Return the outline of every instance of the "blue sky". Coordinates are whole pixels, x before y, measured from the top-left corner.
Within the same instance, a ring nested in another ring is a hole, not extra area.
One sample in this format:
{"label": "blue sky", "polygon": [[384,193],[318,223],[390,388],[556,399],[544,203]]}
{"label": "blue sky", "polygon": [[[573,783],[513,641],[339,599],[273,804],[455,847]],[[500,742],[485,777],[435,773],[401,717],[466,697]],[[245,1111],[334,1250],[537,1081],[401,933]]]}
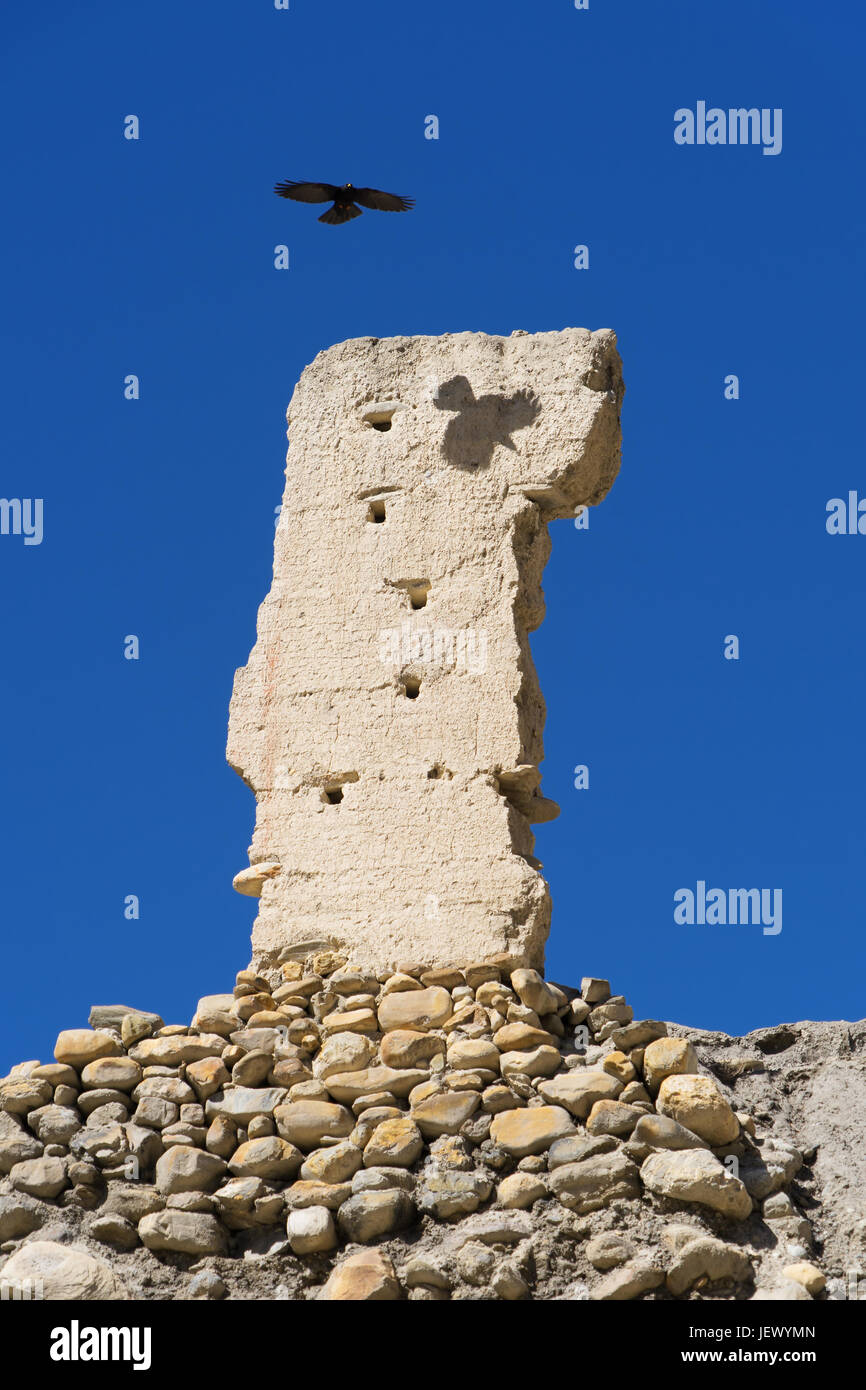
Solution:
{"label": "blue sky", "polygon": [[[293,0],[287,13],[262,0],[67,6],[55,0],[6,13],[2,94],[5,300],[2,496],[45,501],[42,545],[0,534],[2,777],[0,916],[3,926],[1,1065],[51,1054],[57,1028],[84,1024],[90,1003],[126,1002],[187,1022],[199,994],[225,989],[248,960],[253,904],[230,890],[251,838],[253,797],[223,760],[231,678],[252,647],[257,607],[269,586],[274,512],[283,487],[286,406],[298,374],[320,349],[350,336],[607,326],[617,330],[627,383],[622,474],[584,533],[557,522],[545,584],[549,613],[532,641],[548,708],[544,789],[563,809],[536,837],[555,903],[547,973],[560,981],[602,973],[644,1014],[736,1032],[786,1019],[861,1017],[864,956],[864,536],[828,536],[826,502],[866,486],[858,397],[863,367],[862,14],[845,4],[609,0],[438,4]],[[283,178],[362,182],[415,196],[416,211],[330,228],[270,191]],[[674,144],[674,111],[697,104],[783,109],[783,150]],[[675,924],[673,893],[700,880],[711,886],[783,889],[783,929]],[[139,635],[141,660],[123,660],[123,638]],[[290,246],[291,270],[274,269],[274,245]],[[123,399],[126,374],[140,376],[141,399]],[[140,140],[123,139],[124,116],[139,115]],[[740,660],[723,659],[725,635],[739,635]],[[141,898],[140,921],[123,918],[128,893]],[[424,116],[440,117],[439,141],[424,139]],[[589,270],[573,269],[576,244],[589,246]],[[589,790],[573,788],[576,765],[590,767]],[[739,376],[740,399],[723,398],[727,374]]]}

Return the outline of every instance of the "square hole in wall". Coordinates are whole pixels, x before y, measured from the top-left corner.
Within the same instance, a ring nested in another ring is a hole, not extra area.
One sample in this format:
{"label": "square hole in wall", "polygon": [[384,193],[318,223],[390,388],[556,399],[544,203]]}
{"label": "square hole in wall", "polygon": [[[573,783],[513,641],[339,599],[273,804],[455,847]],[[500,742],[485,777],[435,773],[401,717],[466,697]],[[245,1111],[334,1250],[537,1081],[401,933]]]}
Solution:
{"label": "square hole in wall", "polygon": [[422,609],[426,606],[430,589],[430,585],[428,581],[419,581],[417,584],[408,584],[407,589],[411,607],[415,611]]}
{"label": "square hole in wall", "polygon": [[375,402],[365,409],[362,416],[364,423],[381,432],[385,432],[391,429],[394,415],[400,407],[400,402],[396,400]]}

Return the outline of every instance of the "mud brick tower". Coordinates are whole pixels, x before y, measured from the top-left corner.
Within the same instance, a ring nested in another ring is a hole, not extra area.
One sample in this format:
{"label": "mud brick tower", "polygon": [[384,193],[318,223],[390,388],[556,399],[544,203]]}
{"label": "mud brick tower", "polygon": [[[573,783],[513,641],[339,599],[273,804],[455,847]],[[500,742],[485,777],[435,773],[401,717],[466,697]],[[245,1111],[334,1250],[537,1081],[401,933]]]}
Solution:
{"label": "mud brick tower", "polygon": [[273,585],[259,612],[257,640],[248,662],[235,676],[227,758],[256,794],[257,812],[249,864],[234,885],[261,900],[252,940],[258,967],[332,947],[358,965],[381,971],[407,959],[451,966],[505,954],[516,964],[542,965],[551,899],[533,852],[532,824],[555,817],[559,808],[539,793],[544,708],[527,636],[543,619],[542,573],[551,548],[547,524],[603,499],[617,475],[620,458],[621,365],[613,332],[572,328],[559,332],[351,340],[326,350],[305,370],[291,400],[285,494],[275,538]]}

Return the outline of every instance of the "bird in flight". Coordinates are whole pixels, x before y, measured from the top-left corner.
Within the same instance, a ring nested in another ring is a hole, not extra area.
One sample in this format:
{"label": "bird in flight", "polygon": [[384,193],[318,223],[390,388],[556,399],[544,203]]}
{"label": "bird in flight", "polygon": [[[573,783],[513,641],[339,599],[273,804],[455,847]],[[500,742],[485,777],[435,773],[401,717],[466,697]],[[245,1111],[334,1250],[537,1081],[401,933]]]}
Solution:
{"label": "bird in flight", "polygon": [[414,199],[366,187],[355,187],[350,183],[339,186],[323,183],[296,181],[285,181],[275,185],[274,192],[279,196],[301,202],[310,203],[332,202],[332,206],[317,219],[329,225],[339,225],[362,215],[362,208],[387,211],[406,211],[414,208]]}

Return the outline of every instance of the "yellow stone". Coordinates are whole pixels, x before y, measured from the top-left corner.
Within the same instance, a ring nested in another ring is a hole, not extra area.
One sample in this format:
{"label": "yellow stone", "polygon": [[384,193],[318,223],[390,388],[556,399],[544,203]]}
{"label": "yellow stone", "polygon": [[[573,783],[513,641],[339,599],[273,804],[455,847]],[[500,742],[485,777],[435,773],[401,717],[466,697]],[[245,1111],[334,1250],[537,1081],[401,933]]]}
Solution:
{"label": "yellow stone", "polygon": [[814,1265],[803,1260],[784,1267],[782,1273],[784,1277],[797,1283],[806,1289],[809,1294],[813,1296],[819,1293],[825,1288],[826,1280],[822,1272]]}
{"label": "yellow stone", "polygon": [[412,1029],[423,1031],[439,1027],[449,1019],[454,1008],[449,991],[436,985],[419,990],[406,990],[387,995],[380,1001],[378,1013],[380,1029],[384,1032],[394,1029]]}
{"label": "yellow stone", "polygon": [[202,1102],[207,1099],[230,1080],[230,1075],[221,1058],[215,1057],[210,1057],[188,1064],[186,1071],[186,1079],[194,1088]]}
{"label": "yellow stone", "polygon": [[448,1089],[452,1091],[476,1091],[480,1092],[493,1077],[495,1073],[475,1071],[462,1070],[448,1072],[443,1079]]}
{"label": "yellow stone", "polygon": [[642,1066],[645,1082],[651,1093],[655,1094],[666,1077],[673,1075],[694,1074],[698,1073],[698,1059],[693,1047],[686,1039],[664,1037],[651,1042],[644,1050]]}
{"label": "yellow stone", "polygon": [[473,1168],[473,1161],[467,1155],[465,1146],[459,1136],[449,1136],[442,1136],[437,1144],[436,1157],[436,1166],[441,1169],[447,1168],[465,1171]]}
{"label": "yellow stone", "polygon": [[462,1038],[453,1038],[448,1046],[447,1059],[449,1066],[457,1070],[478,1068],[499,1073],[500,1055],[498,1047],[493,1043],[483,1039],[474,1040]]}
{"label": "yellow stone", "polygon": [[286,1180],[297,1172],[302,1162],[301,1154],[293,1144],[275,1136],[268,1136],[249,1140],[238,1147],[229,1161],[229,1171],[237,1176],[251,1176],[275,1180]]}
{"label": "yellow stone", "polygon": [[511,1156],[518,1159],[543,1152],[557,1139],[575,1132],[575,1126],[567,1110],[554,1104],[536,1107],[503,1111],[493,1117],[490,1136],[494,1143],[505,1150]]}
{"label": "yellow stone", "polygon": [[412,1105],[412,1117],[425,1137],[430,1138],[445,1134],[456,1134],[464,1122],[472,1116],[479,1104],[480,1098],[476,1091],[463,1092],[444,1091]]}
{"label": "yellow stone", "polygon": [[323,1081],[332,1098],[340,1102],[352,1103],[362,1096],[384,1091],[399,1099],[404,1098],[427,1079],[429,1073],[423,1069],[395,1069],[385,1066],[376,1066],[348,1072],[331,1074]]}
{"label": "yellow stone", "polygon": [[619,1051],[613,1051],[602,1058],[601,1067],[603,1071],[619,1080],[625,1085],[636,1079],[637,1074],[634,1066],[627,1056]]}
{"label": "yellow stone", "polygon": [[505,987],[499,981],[487,981],[480,985],[476,991],[476,1002],[487,1007],[501,1008],[504,1013],[508,1003],[513,1002],[515,996],[509,987]]}
{"label": "yellow stone", "polygon": [[388,978],[382,989],[383,996],[393,993],[412,991],[419,991],[423,989],[421,982],[412,976],[401,972],[398,972]]}
{"label": "yellow stone", "polygon": [[368,1007],[359,1009],[331,1013],[324,1018],[321,1025],[324,1032],[329,1036],[345,1032],[350,1032],[366,1034],[378,1031],[376,1016],[374,1011]]}
{"label": "yellow stone", "polygon": [[126,1092],[132,1090],[142,1078],[142,1069],[138,1063],[128,1056],[106,1056],[89,1063],[82,1069],[82,1082],[86,1089],[108,1088]]}
{"label": "yellow stone", "polygon": [[281,865],[277,863],[260,863],[242,870],[234,876],[232,883],[233,888],[240,894],[260,899],[264,883],[279,874],[281,870]]}
{"label": "yellow stone", "polygon": [[445,1040],[430,1033],[415,1030],[399,1029],[387,1033],[382,1037],[380,1048],[381,1059],[384,1065],[396,1068],[414,1068],[427,1063],[435,1056],[445,1054]]}
{"label": "yellow stone", "polygon": [[502,1052],[515,1051],[528,1051],[545,1045],[550,1046],[556,1045],[554,1037],[548,1031],[520,1022],[508,1023],[494,1034],[494,1040],[498,1049]]}
{"label": "yellow stone", "polygon": [[104,1057],[117,1056],[122,1055],[122,1046],[110,1033],[98,1030],[84,1029],[74,1029],[61,1031],[54,1047],[54,1057],[57,1062],[67,1064],[80,1069],[90,1063]]}
{"label": "yellow stone", "polygon": [[354,1118],[343,1106],[317,1100],[302,1100],[275,1107],[274,1116],[279,1136],[305,1151],[321,1146],[323,1139],[331,1141],[347,1138],[354,1127]]}
{"label": "yellow stone", "polygon": [[392,1264],[389,1258],[379,1250],[371,1249],[362,1251],[349,1257],[332,1272],[319,1297],[326,1301],[395,1301],[401,1298],[401,1290]]}
{"label": "yellow stone", "polygon": [[347,958],[337,952],[326,950],[313,955],[310,962],[310,966],[313,973],[322,976],[329,976],[347,964]]}
{"label": "yellow stone", "polygon": [[[206,995],[198,1001],[198,1006],[191,1025],[197,1030],[216,1033],[227,1038],[239,1028],[239,1017],[235,1010],[236,999],[233,994]],[[141,1038],[147,1037],[150,1029],[141,1034]],[[133,1045],[127,1041],[127,1046]]]}
{"label": "yellow stone", "polygon": [[498,1204],[505,1209],[525,1209],[548,1195],[546,1184],[538,1175],[521,1172],[515,1172],[502,1180],[497,1187]]}
{"label": "yellow stone", "polygon": [[272,1011],[276,1009],[276,1004],[270,993],[259,992],[245,994],[235,1000],[234,1011],[238,1018],[245,1022],[251,1019],[253,1015],[265,1011]]}
{"label": "yellow stone", "polygon": [[302,1015],[288,1015],[277,1009],[260,1011],[254,1014],[247,1020],[247,1027],[252,1028],[277,1027],[285,1026],[287,1018],[291,1019]]}
{"label": "yellow stone", "polygon": [[563,1063],[559,1049],[545,1044],[529,1051],[513,1051],[502,1053],[500,1059],[500,1068],[503,1076],[520,1075],[549,1077],[554,1075]]}
{"label": "yellow stone", "polygon": [[489,1031],[491,1026],[489,1012],[483,1006],[469,1002],[459,1006],[454,1013],[442,1026],[443,1031],[449,1034],[460,1030],[469,1035],[469,1030],[474,1030],[474,1035],[478,1036]]}
{"label": "yellow stone", "polygon": [[566,1073],[540,1083],[538,1089],[541,1096],[550,1104],[563,1106],[577,1118],[585,1121],[596,1101],[603,1099],[616,1099],[622,1089],[621,1083],[614,1077],[602,1071],[577,1067]]}
{"label": "yellow stone", "polygon": [[330,1210],[335,1210],[351,1196],[351,1183],[326,1183],[314,1180],[298,1180],[285,1190],[285,1199],[288,1210],[299,1210],[315,1206],[323,1206]]}
{"label": "yellow stone", "polygon": [[406,1116],[384,1120],[377,1126],[365,1147],[363,1161],[366,1167],[379,1166],[409,1168],[420,1156],[424,1147],[422,1136],[415,1122]]}
{"label": "yellow stone", "polygon": [[711,1077],[683,1074],[669,1076],[663,1080],[659,1089],[656,1104],[658,1113],[673,1119],[713,1146],[720,1146],[734,1141],[739,1136],[740,1126],[731,1107]]}
{"label": "yellow stone", "polygon": [[640,1117],[640,1112],[633,1107],[618,1100],[602,1099],[594,1103],[586,1120],[587,1133],[594,1136],[610,1134],[620,1137],[630,1135]]}

